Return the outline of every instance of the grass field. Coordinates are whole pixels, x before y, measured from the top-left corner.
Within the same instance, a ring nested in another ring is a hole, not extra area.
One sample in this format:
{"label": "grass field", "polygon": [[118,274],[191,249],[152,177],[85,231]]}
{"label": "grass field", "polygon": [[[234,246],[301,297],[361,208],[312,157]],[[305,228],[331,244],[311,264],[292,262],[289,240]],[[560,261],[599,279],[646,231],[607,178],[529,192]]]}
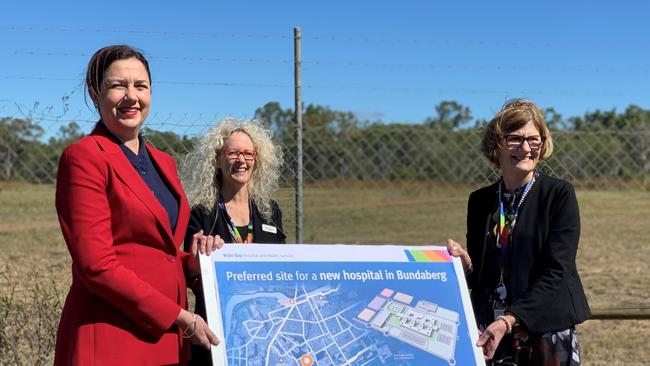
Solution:
{"label": "grass field", "polygon": [[[70,259],[60,233],[54,210],[54,187],[49,185],[4,184],[0,192],[0,336],[16,338],[10,343],[0,339],[0,364],[24,364],[51,363],[51,344],[54,333],[45,328],[56,326],[61,305],[70,281]],[[354,243],[437,244],[451,237],[464,243],[466,201],[470,188],[449,189],[421,183],[366,187],[351,184],[347,188],[325,187],[306,187],[304,191],[304,236],[307,243]],[[578,267],[592,308],[603,308],[615,305],[634,308],[649,307],[650,272],[646,261],[650,258],[650,238],[646,232],[650,222],[650,193],[642,191],[578,191],[582,224],[581,246],[578,255]],[[650,352],[645,342],[650,336],[650,320],[590,320],[579,326],[584,365],[642,365],[650,363]],[[288,189],[279,191],[277,196],[284,213],[284,225],[289,242],[295,237],[294,192]]]}

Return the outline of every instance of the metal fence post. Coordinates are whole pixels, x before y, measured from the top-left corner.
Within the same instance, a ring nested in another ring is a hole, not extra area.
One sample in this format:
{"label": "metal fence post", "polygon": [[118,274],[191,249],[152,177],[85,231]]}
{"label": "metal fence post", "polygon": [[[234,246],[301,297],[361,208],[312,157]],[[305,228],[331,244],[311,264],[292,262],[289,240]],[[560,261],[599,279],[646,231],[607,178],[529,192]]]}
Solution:
{"label": "metal fence post", "polygon": [[296,179],[295,183],[296,237],[296,243],[303,243],[303,166],[302,111],[301,88],[301,31],[299,27],[294,27],[294,80],[295,97],[296,145],[296,153],[295,158],[296,164],[295,177]]}

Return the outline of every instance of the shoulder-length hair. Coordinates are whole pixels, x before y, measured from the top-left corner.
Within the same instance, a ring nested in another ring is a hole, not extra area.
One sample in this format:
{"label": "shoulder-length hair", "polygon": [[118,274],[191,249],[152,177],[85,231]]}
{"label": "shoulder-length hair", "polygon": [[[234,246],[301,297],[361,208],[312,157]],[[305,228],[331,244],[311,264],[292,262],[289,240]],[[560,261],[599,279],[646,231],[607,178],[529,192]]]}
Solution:
{"label": "shoulder-length hair", "polygon": [[545,140],[540,152],[540,161],[549,158],[553,151],[553,141],[543,115],[539,107],[532,102],[524,99],[511,99],[506,102],[501,109],[488,124],[483,137],[481,151],[486,158],[499,169],[499,163],[498,156],[500,147],[505,148],[502,143],[504,135],[517,130],[524,126],[529,122],[533,122],[540,134]]}
{"label": "shoulder-length hair", "polygon": [[247,134],[251,139],[258,153],[255,162],[254,168],[247,186],[249,196],[258,208],[261,214],[268,221],[272,216],[271,195],[279,186],[280,169],[282,164],[282,151],[280,147],[274,145],[271,139],[271,132],[263,126],[262,122],[258,120],[242,121],[229,117],[220,122],[217,126],[210,129],[198,140],[193,149],[185,158],[181,167],[181,180],[191,207],[198,206],[207,212],[212,212],[220,193],[223,182],[223,175],[217,168],[219,159],[224,158],[220,153],[227,139],[235,132],[241,132]]}

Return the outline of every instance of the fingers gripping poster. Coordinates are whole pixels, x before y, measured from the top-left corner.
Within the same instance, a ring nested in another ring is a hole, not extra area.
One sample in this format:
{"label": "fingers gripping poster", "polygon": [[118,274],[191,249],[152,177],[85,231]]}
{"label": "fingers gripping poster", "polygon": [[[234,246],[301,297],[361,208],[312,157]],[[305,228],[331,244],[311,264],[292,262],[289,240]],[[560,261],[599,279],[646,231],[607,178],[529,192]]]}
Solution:
{"label": "fingers gripping poster", "polygon": [[205,293],[208,325],[221,339],[220,345],[212,348],[213,365],[245,366],[262,365],[278,366],[345,365],[484,365],[481,349],[475,346],[478,336],[460,260],[450,257],[445,247],[416,247],[385,245],[227,245],[210,256],[201,256],[202,279]]}

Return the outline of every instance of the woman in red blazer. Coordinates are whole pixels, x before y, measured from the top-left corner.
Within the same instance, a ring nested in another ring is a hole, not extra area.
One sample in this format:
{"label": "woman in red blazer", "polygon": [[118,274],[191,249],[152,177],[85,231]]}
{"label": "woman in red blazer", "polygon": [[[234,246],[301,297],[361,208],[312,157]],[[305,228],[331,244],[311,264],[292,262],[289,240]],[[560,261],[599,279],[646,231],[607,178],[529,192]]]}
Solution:
{"label": "woman in red blazer", "polygon": [[[145,143],[139,131],[148,113],[151,96],[151,81],[148,62],[140,52],[127,46],[108,46],[97,51],[90,60],[86,77],[88,92],[101,117],[92,133],[66,148],[61,157],[57,176],[56,207],[63,235],[72,258],[72,283],[61,317],[57,338],[55,365],[139,365],[184,364],[189,355],[186,341],[206,347],[219,343],[202,318],[186,311],[186,278],[199,273],[196,247],[209,239],[200,232],[194,236],[193,254],[179,250],[186,232],[189,215],[189,208],[178,177],[175,164],[171,157]],[[209,241],[219,248],[224,242],[212,236]]]}

